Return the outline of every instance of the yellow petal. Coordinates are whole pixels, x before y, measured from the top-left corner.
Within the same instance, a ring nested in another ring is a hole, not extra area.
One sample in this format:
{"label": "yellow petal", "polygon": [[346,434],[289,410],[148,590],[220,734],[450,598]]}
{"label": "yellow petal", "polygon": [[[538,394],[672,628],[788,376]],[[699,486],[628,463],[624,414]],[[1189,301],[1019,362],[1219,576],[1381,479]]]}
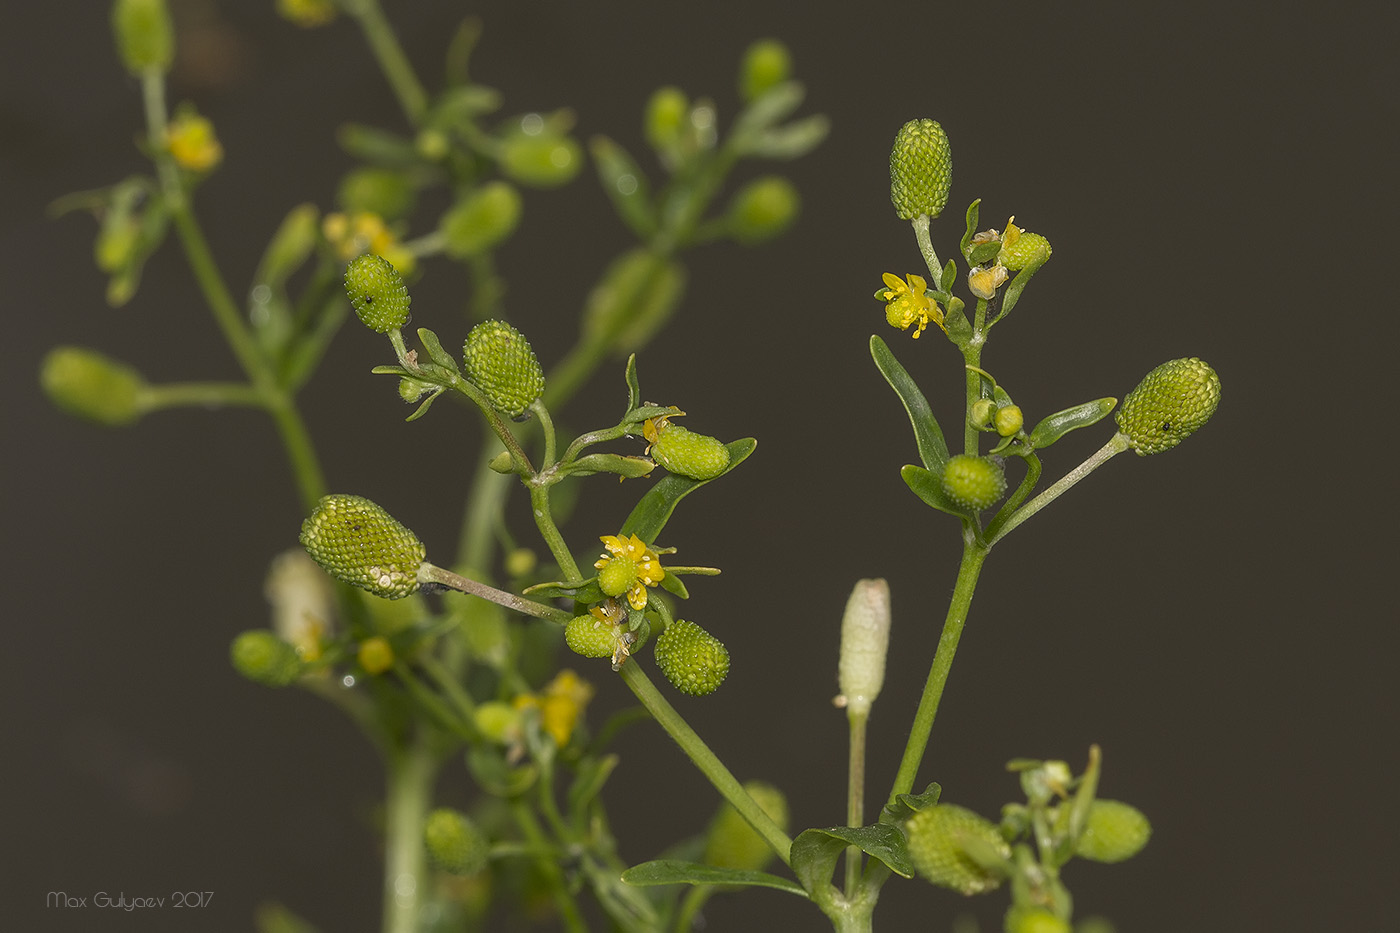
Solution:
{"label": "yellow petal", "polygon": [[897,295],[907,290],[907,284],[898,277],[890,273],[883,273],[882,279],[889,289]]}

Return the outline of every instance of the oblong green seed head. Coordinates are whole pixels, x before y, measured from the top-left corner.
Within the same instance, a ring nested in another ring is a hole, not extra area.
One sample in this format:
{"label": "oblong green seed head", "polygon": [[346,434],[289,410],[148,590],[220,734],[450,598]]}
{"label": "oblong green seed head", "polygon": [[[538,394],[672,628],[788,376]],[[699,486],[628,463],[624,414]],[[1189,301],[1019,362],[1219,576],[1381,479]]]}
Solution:
{"label": "oblong green seed head", "polygon": [[414,533],[395,520],[380,506],[360,496],[338,494],[323,497],[311,515],[303,523],[299,539],[310,556],[332,577],[386,599],[398,599],[413,594],[419,587],[417,574],[425,559],[425,548]]}
{"label": "oblong green seed head", "polygon": [[719,475],[729,465],[730,453],[724,444],[714,437],[698,434],[678,425],[668,424],[660,430],[656,441],[651,446],[650,456],[669,472],[697,480],[707,480]]}
{"label": "oblong green seed head", "polygon": [[1011,858],[1011,850],[996,826],[972,811],[950,804],[938,804],[919,811],[906,822],[904,828],[911,860],[920,874],[932,883],[970,895],[992,890],[1001,883],[1001,876],[989,870],[968,854],[968,848],[975,845],[1004,859]]}
{"label": "oblong green seed head", "polygon": [[1084,832],[1076,846],[1076,855],[1095,861],[1109,863],[1122,861],[1138,853],[1149,841],[1152,831],[1150,823],[1143,813],[1130,805],[1116,800],[1098,799],[1092,802]]}
{"label": "oblong green seed head", "polygon": [[697,696],[713,693],[726,677],[730,667],[730,658],[726,647],[716,638],[695,623],[684,620],[674,620],[656,641],[654,651],[657,664],[668,680],[681,692]]}
{"label": "oblong green seed head", "polygon": [[468,335],[463,348],[466,377],[482,390],[495,408],[513,417],[521,416],[543,393],[545,385],[542,367],[527,339],[515,328],[503,321],[491,320],[477,325]]}
{"label": "oblong green seed head", "polygon": [[53,403],[72,414],[100,423],[112,426],[127,424],[136,420],[146,411],[142,400],[146,390],[146,382],[137,370],[95,351],[80,347],[56,347],[48,353],[42,365],[40,379],[42,387]]}
{"label": "oblong green seed head", "polygon": [[942,479],[942,489],[958,505],[975,511],[987,508],[1000,499],[1006,490],[1006,481],[1003,469],[989,458],[963,454],[950,458],[945,467]]}
{"label": "oblong green seed head", "polygon": [[597,658],[612,657],[617,646],[618,628],[616,624],[600,620],[588,613],[574,618],[565,627],[565,642],[571,650],[584,657]]}
{"label": "oblong green seed head", "polygon": [[1159,453],[1176,446],[1206,423],[1218,407],[1221,394],[1220,378],[1209,365],[1197,358],[1183,358],[1164,363],[1152,370],[1124,400],[1115,417],[1121,433],[1127,437],[1133,448],[1141,456]]}
{"label": "oblong green seed head", "polygon": [[[762,870],[770,863],[775,854],[765,841],[730,803],[723,803],[707,831],[703,860],[705,864],[720,868],[754,871]],[[743,786],[762,811],[770,817],[782,831],[787,832],[789,820],[788,804],[784,795],[778,788],[760,781],[748,781]]]}
{"label": "oblong green seed head", "polygon": [[483,832],[464,814],[449,808],[439,808],[429,814],[424,825],[424,842],[432,862],[443,871],[461,875],[473,874],[483,869],[488,861],[489,841]]}
{"label": "oblong green seed head", "polygon": [[937,217],[946,206],[951,185],[952,160],[948,137],[939,123],[930,119],[908,121],[898,133],[890,155],[891,199],[900,219],[910,220],[922,214]]}
{"label": "oblong green seed head", "polygon": [[401,275],[395,267],[383,257],[373,254],[364,254],[351,261],[346,270],[345,277],[346,292],[360,320],[377,333],[386,334],[391,330],[402,328],[410,320],[410,297]]}

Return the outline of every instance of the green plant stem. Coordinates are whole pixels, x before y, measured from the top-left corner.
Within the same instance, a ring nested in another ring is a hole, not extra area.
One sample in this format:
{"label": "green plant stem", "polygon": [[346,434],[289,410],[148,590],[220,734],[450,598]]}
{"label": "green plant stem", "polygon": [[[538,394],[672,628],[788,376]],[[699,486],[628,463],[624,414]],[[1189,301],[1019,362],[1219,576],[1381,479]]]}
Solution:
{"label": "green plant stem", "polygon": [[710,885],[692,885],[679,904],[675,921],[672,927],[673,933],[690,933],[693,927],[695,917],[714,891],[714,887]]}
{"label": "green plant stem", "polygon": [[987,548],[992,546],[1021,524],[1053,501],[1112,457],[1130,448],[1129,440],[1121,432],[1115,434],[1102,448],[1038,495],[1006,520],[987,540]]}
{"label": "green plant stem", "polygon": [[911,220],[919,247],[931,276],[933,291],[940,291],[943,269],[930,238],[930,217],[924,213]]}
{"label": "green plant stem", "polygon": [[535,859],[536,866],[547,881],[565,928],[573,933],[587,933],[587,926],[573,897],[569,891],[563,873],[556,860],[557,848],[549,844],[533,813],[523,799],[517,797],[511,801],[510,809],[528,844],[537,849],[550,852]]}
{"label": "green plant stem", "polygon": [[422,832],[439,763],[425,736],[417,735],[405,747],[390,753],[387,760],[386,821],[386,857],[384,873],[383,933],[417,933],[419,909],[428,893]]}
{"label": "green plant stem", "polygon": [[552,516],[549,500],[549,491],[546,485],[530,485],[529,492],[533,517],[540,532],[565,578],[565,582],[572,584],[579,583],[584,579]]}
{"label": "green plant stem", "polygon": [[941,698],[967,617],[982,566],[988,552],[986,547],[976,543],[970,531],[965,532],[964,549],[954,590],[936,651],[905,749],[888,801],[893,803],[898,795],[910,792],[925,752]]}
{"label": "green plant stem", "polygon": [[243,383],[183,382],[147,386],[140,395],[140,402],[144,410],[153,411],[168,408],[191,406],[220,407],[224,406],[263,407],[264,397],[254,388]]}
{"label": "green plant stem", "polygon": [[424,563],[419,569],[418,578],[421,582],[438,584],[465,593],[483,598],[522,613],[553,622],[567,623],[573,616],[567,611],[548,606],[467,578],[431,564]]}
{"label": "green plant stem", "polygon": [[762,809],[705,743],[660,693],[642,669],[636,658],[632,658],[620,668],[619,675],[655,719],[718,791],[764,839],[785,864],[790,864],[791,839]]}
{"label": "green plant stem", "polygon": [[1038,456],[1032,452],[1023,457],[1026,469],[1026,473],[1018,487],[997,512],[985,531],[984,538],[989,539],[995,538],[1000,529],[1025,499],[1037,483],[1042,473],[1042,465]]}
{"label": "green plant stem", "polygon": [[377,0],[352,0],[343,4],[348,13],[357,20],[376,59],[410,123],[417,128],[421,123],[427,111],[427,96]]}
{"label": "green plant stem", "polygon": [[[863,808],[865,788],[866,741],[868,713],[860,714],[850,713],[848,717],[849,725],[848,792],[847,826],[858,827],[863,825]],[[845,893],[848,899],[854,896],[859,882],[861,863],[861,851],[857,846],[850,846],[846,852]]]}
{"label": "green plant stem", "polygon": [[547,409],[541,401],[537,399],[530,407],[530,411],[538,418],[544,437],[544,449],[540,468],[541,472],[548,470],[555,462],[556,452],[556,437],[554,425]]}

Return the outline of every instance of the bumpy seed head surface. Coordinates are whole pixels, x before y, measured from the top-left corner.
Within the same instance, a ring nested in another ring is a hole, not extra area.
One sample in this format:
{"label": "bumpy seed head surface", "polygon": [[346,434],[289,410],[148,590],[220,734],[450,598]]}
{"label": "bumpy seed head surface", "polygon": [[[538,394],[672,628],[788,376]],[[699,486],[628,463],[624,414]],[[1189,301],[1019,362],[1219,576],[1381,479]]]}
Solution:
{"label": "bumpy seed head surface", "polygon": [[528,341],[520,332],[505,322],[491,320],[477,325],[469,334],[464,344],[464,360],[467,377],[481,389],[496,408],[512,417],[519,417],[542,394],[545,384],[542,368]]}
{"label": "bumpy seed head surface", "polygon": [[1023,231],[1017,240],[1011,245],[1002,249],[997,258],[1008,270],[1016,271],[1048,259],[1052,252],[1050,242],[1042,235]]}
{"label": "bumpy seed head surface", "polygon": [[488,857],[489,843],[484,833],[464,814],[449,808],[439,808],[428,815],[424,825],[424,841],[430,857],[436,866],[449,873],[462,875],[473,874],[485,867]]}
{"label": "bumpy seed head surface", "polygon": [[1184,358],[1167,362],[1155,368],[1127,396],[1115,416],[1120,430],[1128,439],[1136,452],[1143,456],[1162,452],[1176,446],[1210,419],[1219,404],[1221,393],[1220,378],[1210,366],[1197,358]]}
{"label": "bumpy seed head surface", "polygon": [[1110,863],[1124,860],[1134,855],[1145,846],[1151,835],[1151,826],[1145,815],[1130,805],[1116,800],[1098,799],[1093,802],[1085,829],[1076,847],[1076,854],[1091,860]]}
{"label": "bumpy seed head surface", "polygon": [[910,220],[923,213],[935,218],[947,204],[951,181],[952,160],[948,137],[939,123],[929,118],[907,122],[898,133],[890,156],[891,198],[900,219]]}
{"label": "bumpy seed head surface", "polygon": [[352,495],[330,495],[322,498],[311,515],[303,522],[300,541],[314,560],[333,577],[387,599],[398,599],[412,594],[419,586],[417,574],[425,558],[425,549],[414,533],[395,520],[382,508],[368,499]]}
{"label": "bumpy seed head surface", "polygon": [[[708,829],[703,859],[705,864],[720,868],[757,871],[766,867],[775,855],[766,842],[732,806],[725,802]],[[750,781],[743,784],[744,788],[759,806],[785,833],[789,820],[788,804],[784,795],[778,788],[760,781]]]}
{"label": "bumpy seed head surface", "polygon": [[618,637],[618,626],[613,623],[600,620],[590,614],[574,617],[567,625],[565,631],[566,643],[571,650],[584,657],[597,658],[612,657],[617,647]]}
{"label": "bumpy seed head surface", "polygon": [[932,883],[970,895],[992,890],[1000,884],[1000,877],[990,872],[967,855],[966,848],[969,842],[987,847],[1003,857],[1010,859],[1011,851],[996,826],[971,811],[949,804],[939,804],[919,811],[905,823],[909,855],[918,872]]}
{"label": "bumpy seed head surface", "polygon": [[717,438],[692,432],[678,425],[669,424],[660,430],[656,441],[651,445],[650,456],[669,472],[697,480],[707,480],[719,475],[729,464],[730,452]]}
{"label": "bumpy seed head surface", "polygon": [[364,254],[351,261],[345,273],[346,292],[358,316],[365,325],[376,332],[383,334],[406,325],[410,317],[410,297],[401,275],[390,262],[375,254]]}
{"label": "bumpy seed head surface", "polygon": [[975,511],[987,508],[1000,499],[1006,488],[1005,474],[1001,467],[986,457],[961,454],[950,458],[946,465],[942,479],[943,491],[958,505]]}
{"label": "bumpy seed head surface", "polygon": [[726,677],[730,666],[730,658],[727,649],[719,640],[696,624],[685,620],[675,620],[657,640],[654,651],[657,664],[669,681],[680,691],[692,695],[706,695],[714,692]]}

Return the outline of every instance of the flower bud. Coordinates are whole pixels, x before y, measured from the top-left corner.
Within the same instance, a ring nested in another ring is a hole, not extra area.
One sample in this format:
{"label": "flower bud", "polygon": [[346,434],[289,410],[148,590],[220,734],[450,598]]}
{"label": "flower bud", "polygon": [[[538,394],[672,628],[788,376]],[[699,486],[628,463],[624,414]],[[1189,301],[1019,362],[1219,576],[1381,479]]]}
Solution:
{"label": "flower bud", "polygon": [[298,26],[305,28],[312,28],[328,23],[336,17],[338,9],[334,0],[277,0],[276,9],[280,16]]}
{"label": "flower bud", "polygon": [[[714,867],[738,870],[760,871],[770,863],[775,853],[762,837],[731,804],[725,801],[711,823],[706,836],[703,863]],[[751,781],[743,785],[744,789],[767,815],[786,833],[789,821],[788,806],[785,796],[778,788],[763,782]]]}
{"label": "flower bud", "polygon": [[865,717],[883,687],[891,621],[889,586],[884,579],[865,579],[857,582],[848,600],[842,622],[840,655],[838,677],[841,691],[849,716]]}
{"label": "flower bud", "polygon": [[399,271],[387,260],[371,252],[356,257],[350,262],[345,273],[346,292],[360,320],[373,331],[384,334],[404,326],[410,319],[410,297]]}
{"label": "flower bud", "polygon": [[175,162],[182,168],[195,173],[205,173],[217,166],[223,157],[223,148],[216,135],[212,122],[190,107],[182,107],[170,122],[166,130],[165,145]]}
{"label": "flower bud", "polygon": [[689,102],[684,92],[672,86],[658,88],[652,95],[647,106],[645,120],[645,134],[650,143],[659,150],[669,150],[679,143],[689,111]]}
{"label": "flower bud", "polygon": [[791,56],[786,46],[778,40],[769,39],[758,41],[749,46],[745,53],[740,70],[739,89],[744,102],[751,101],[770,88],[788,79],[791,73]]}
{"label": "flower bud", "polygon": [[717,438],[692,432],[685,428],[661,419],[647,421],[643,429],[651,443],[648,455],[670,473],[698,480],[712,479],[724,471],[730,460],[729,450]]}
{"label": "flower bud", "polygon": [[501,172],[521,184],[542,188],[553,187],[565,184],[575,176],[582,164],[581,150],[577,142],[569,137],[542,131],[533,135],[526,132],[512,133],[502,140],[499,158]]}
{"label": "flower bud", "polygon": [[719,640],[694,623],[683,620],[674,620],[656,640],[654,651],[657,664],[669,681],[681,692],[696,696],[709,694],[715,691],[726,677],[730,667],[729,652]]}
{"label": "flower bud", "polygon": [[74,415],[111,426],[127,424],[137,420],[145,411],[146,382],[137,370],[90,349],[75,347],[57,347],[50,351],[43,361],[40,377],[42,387],[54,404]]}
{"label": "flower bud", "polygon": [[515,188],[505,182],[495,181],[484,185],[460,201],[441,218],[438,228],[444,239],[443,249],[448,255],[460,259],[479,254],[493,247],[508,237],[518,224],[521,212],[521,198]]}
{"label": "flower bud", "polygon": [[251,630],[242,633],[231,643],[230,656],[233,667],[243,676],[255,682],[270,686],[285,686],[295,681],[302,673],[304,665],[295,647],[280,639],[269,630]]}
{"label": "flower bud", "polygon": [[1121,433],[1126,436],[1134,450],[1141,456],[1162,452],[1175,446],[1206,423],[1217,409],[1221,393],[1221,384],[1218,375],[1209,365],[1196,358],[1184,358],[1167,362],[1155,368],[1125,398],[1115,417]]}
{"label": "flower bud", "polygon": [[491,320],[483,322],[472,329],[464,343],[464,364],[467,378],[481,389],[494,407],[512,417],[519,417],[541,396],[545,386],[542,368],[528,341],[520,332],[505,322]]}
{"label": "flower bud", "polygon": [[952,161],[949,141],[941,125],[929,118],[907,122],[898,133],[890,156],[891,198],[899,219],[910,220],[921,215],[938,216],[946,205],[951,184]]}
{"label": "flower bud", "polygon": [[424,841],[431,860],[440,869],[452,874],[465,875],[474,874],[485,868],[488,858],[488,840],[478,827],[464,814],[449,808],[439,808],[429,813],[424,826]]}
{"label": "flower bud", "polygon": [[971,425],[981,430],[985,430],[993,426],[993,421],[997,410],[995,402],[988,398],[982,398],[974,401],[970,406],[968,420]]}
{"label": "flower bud", "polygon": [[116,0],[112,8],[112,25],[117,48],[128,71],[138,77],[147,70],[155,70],[162,73],[168,71],[174,55],[175,42],[173,24],[165,0]]}
{"label": "flower bud", "polygon": [[1023,414],[1020,408],[1014,405],[1008,405],[997,409],[993,422],[998,434],[1003,437],[1009,437],[1014,435],[1020,430],[1024,423]]}
{"label": "flower bud", "polygon": [[800,199],[796,188],[785,178],[778,176],[765,176],[751,182],[735,194],[728,209],[727,220],[729,232],[737,242],[752,245],[771,239],[781,234],[793,223],[799,211]]}
{"label": "flower bud", "polygon": [[974,511],[985,509],[1001,498],[1006,488],[1006,480],[1002,468],[990,459],[978,456],[962,454],[949,458],[942,477],[942,489],[958,505]]}
{"label": "flower bud", "polygon": [[362,642],[357,650],[357,659],[361,667],[368,673],[372,675],[382,674],[393,666],[395,658],[393,648],[387,640],[380,636],[374,636]]}
{"label": "flower bud", "polygon": [[618,632],[616,624],[599,619],[589,614],[572,618],[565,628],[566,643],[570,649],[581,656],[595,658],[612,657],[617,647]]}
{"label": "flower bud", "polygon": [[332,577],[386,599],[399,599],[414,593],[419,586],[417,574],[425,559],[425,548],[416,536],[375,503],[360,496],[337,494],[322,497],[315,510],[302,524],[300,541],[312,558]]}
{"label": "flower bud", "polygon": [[1076,847],[1076,854],[1090,860],[1108,863],[1123,861],[1139,852],[1149,840],[1152,831],[1149,821],[1140,811],[1128,804],[1113,800],[1095,799],[1091,805],[1084,831]]}
{"label": "flower bud", "polygon": [[1010,859],[1012,852],[995,825],[969,810],[950,804],[938,804],[918,811],[904,824],[908,853],[917,871],[930,882],[969,895],[986,892],[999,886],[1003,876],[984,864],[989,859]]}
{"label": "flower bud", "polygon": [[989,300],[995,296],[997,288],[1006,282],[1008,278],[1007,267],[998,263],[989,267],[977,266],[970,270],[968,277],[968,287],[974,296],[980,299]]}
{"label": "flower bud", "polygon": [[1069,923],[1061,919],[1052,912],[1043,908],[1012,906],[1006,914],[1004,921],[1004,933],[1071,933],[1071,927]]}

